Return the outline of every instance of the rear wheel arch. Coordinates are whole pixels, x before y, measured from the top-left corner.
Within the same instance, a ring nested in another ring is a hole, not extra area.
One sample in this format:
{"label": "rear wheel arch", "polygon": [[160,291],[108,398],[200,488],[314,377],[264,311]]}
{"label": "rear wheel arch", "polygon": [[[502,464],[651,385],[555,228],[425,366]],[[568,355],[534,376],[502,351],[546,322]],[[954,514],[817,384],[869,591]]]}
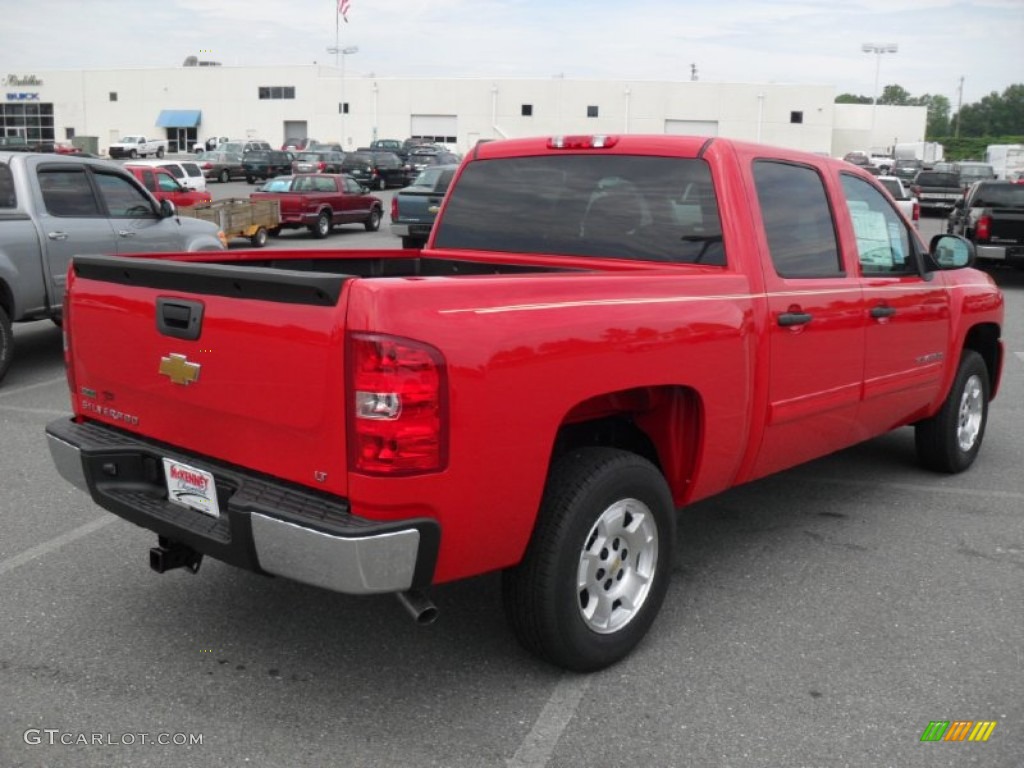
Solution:
{"label": "rear wheel arch", "polygon": [[702,448],[703,405],[699,394],[691,388],[682,386],[652,386],[612,392],[594,396],[574,406],[565,416],[556,435],[549,463],[551,467],[563,454],[586,447],[601,447],[616,448],[645,458],[662,471],[679,507],[692,483]]}

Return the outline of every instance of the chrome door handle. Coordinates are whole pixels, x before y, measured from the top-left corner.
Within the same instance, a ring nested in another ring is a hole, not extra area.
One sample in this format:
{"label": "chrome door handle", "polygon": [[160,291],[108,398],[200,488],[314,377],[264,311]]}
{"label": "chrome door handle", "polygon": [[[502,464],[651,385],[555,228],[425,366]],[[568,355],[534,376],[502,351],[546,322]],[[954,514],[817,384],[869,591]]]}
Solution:
{"label": "chrome door handle", "polygon": [[118,235],[122,237],[134,237],[136,233],[132,231],[123,230],[119,230]]}
{"label": "chrome door handle", "polygon": [[896,314],[896,309],[884,305],[880,305],[872,308],[870,312],[871,317],[878,319],[891,317],[892,315]]}
{"label": "chrome door handle", "polygon": [[812,315],[808,313],[796,312],[786,312],[778,316],[777,320],[779,325],[783,327],[791,327],[810,323],[812,319]]}
{"label": "chrome door handle", "polygon": [[59,241],[63,241],[68,239],[69,235],[65,232],[61,232],[50,232],[46,235],[50,240]]}

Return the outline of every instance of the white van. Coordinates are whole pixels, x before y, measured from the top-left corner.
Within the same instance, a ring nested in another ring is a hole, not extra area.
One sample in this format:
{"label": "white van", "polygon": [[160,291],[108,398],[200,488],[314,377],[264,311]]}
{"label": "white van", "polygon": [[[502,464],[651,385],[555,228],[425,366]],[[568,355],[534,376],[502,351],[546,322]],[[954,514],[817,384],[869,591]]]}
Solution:
{"label": "white van", "polygon": [[185,160],[181,161],[165,159],[155,160],[133,160],[132,165],[145,165],[167,169],[184,188],[195,190],[206,190],[206,178],[198,162]]}

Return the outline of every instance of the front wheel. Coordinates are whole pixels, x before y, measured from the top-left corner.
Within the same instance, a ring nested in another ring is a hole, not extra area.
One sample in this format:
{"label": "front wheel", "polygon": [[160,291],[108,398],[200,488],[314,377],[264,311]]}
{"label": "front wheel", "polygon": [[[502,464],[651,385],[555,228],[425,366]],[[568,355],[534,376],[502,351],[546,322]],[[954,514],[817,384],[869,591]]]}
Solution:
{"label": "front wheel", "polygon": [[219,174],[218,179],[220,183],[228,183],[230,180],[230,172],[226,169],[222,169]]}
{"label": "front wheel", "polygon": [[377,208],[373,208],[370,213],[364,224],[365,231],[374,232],[379,230],[381,221],[381,212]]}
{"label": "front wheel", "polygon": [[560,458],[551,470],[533,535],[521,563],[503,574],[503,600],[506,616],[520,643],[534,654],[560,667],[581,672],[598,670],[621,660],[642,640],[657,615],[669,583],[674,533],[672,496],[662,474],[652,463],[635,454],[608,448],[584,448]]}
{"label": "front wheel", "polygon": [[137,150],[133,149],[129,151],[129,158],[131,159],[135,159],[139,156]]}
{"label": "front wheel", "polygon": [[4,308],[0,305],[0,379],[1,381],[8,370],[13,358],[14,350],[14,342],[12,326],[10,318]]}
{"label": "front wheel", "polygon": [[934,471],[950,473],[962,472],[971,466],[980,450],[986,426],[990,387],[988,370],[981,356],[973,350],[964,350],[951,390],[939,411],[933,416],[916,424],[915,441],[918,457],[923,466]]}

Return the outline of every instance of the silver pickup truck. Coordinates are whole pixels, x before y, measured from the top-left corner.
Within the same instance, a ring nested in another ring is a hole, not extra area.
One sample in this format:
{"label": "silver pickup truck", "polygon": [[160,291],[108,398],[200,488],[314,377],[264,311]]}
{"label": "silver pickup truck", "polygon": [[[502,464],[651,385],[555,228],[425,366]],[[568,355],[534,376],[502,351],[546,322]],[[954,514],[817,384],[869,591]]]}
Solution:
{"label": "silver pickup truck", "polygon": [[48,318],[60,323],[66,274],[71,257],[77,254],[125,255],[130,253],[223,250],[226,242],[215,224],[176,216],[173,204],[157,202],[132,176],[110,161],[56,155],[0,151],[0,380],[8,370],[14,351],[12,323]]}

